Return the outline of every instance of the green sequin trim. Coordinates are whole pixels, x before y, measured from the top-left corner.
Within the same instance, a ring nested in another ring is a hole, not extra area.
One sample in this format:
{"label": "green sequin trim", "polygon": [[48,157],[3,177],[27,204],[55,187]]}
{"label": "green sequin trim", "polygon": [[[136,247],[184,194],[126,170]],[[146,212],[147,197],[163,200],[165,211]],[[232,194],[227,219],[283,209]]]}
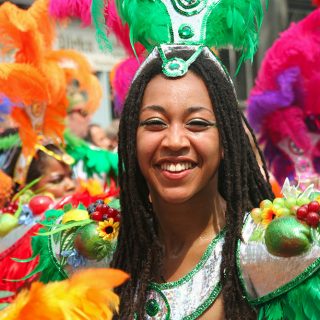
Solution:
{"label": "green sequin trim", "polygon": [[217,243],[224,237],[226,230],[224,227],[212,241],[209,245],[198,264],[196,265],[194,269],[190,271],[190,272],[180,279],[176,281],[158,284],[159,283],[152,283],[150,284],[154,287],[160,288],[158,289],[162,290],[174,288],[180,286],[190,280],[203,266],[210,256]]}
{"label": "green sequin trim", "polygon": [[[244,290],[244,298],[248,300],[249,303],[253,306],[258,306],[267,302],[287,292],[297,286],[308,278],[320,269],[320,257],[316,260],[300,274],[296,277],[284,285],[273,291],[261,297],[257,298],[251,298],[248,293],[246,289],[246,283],[245,283],[240,264],[240,250],[241,240],[238,241],[236,256],[237,255],[236,260],[238,272],[239,279],[242,286]],[[246,224],[249,216],[248,214],[245,224]]]}

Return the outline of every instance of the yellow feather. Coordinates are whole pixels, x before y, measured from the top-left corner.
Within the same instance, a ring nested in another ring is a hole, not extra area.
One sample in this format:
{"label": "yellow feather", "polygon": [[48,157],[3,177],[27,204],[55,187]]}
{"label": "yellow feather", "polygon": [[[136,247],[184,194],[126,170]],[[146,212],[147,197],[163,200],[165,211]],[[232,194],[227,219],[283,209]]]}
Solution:
{"label": "yellow feather", "polygon": [[119,297],[111,290],[115,287],[120,285],[128,279],[128,275],[122,271],[114,269],[86,269],[75,274],[68,280],[51,283],[46,285],[37,282],[32,284],[30,291],[24,291],[20,293],[12,304],[0,313],[0,320],[48,320],[52,319],[59,320],[111,320],[114,313],[118,311],[119,301]]}

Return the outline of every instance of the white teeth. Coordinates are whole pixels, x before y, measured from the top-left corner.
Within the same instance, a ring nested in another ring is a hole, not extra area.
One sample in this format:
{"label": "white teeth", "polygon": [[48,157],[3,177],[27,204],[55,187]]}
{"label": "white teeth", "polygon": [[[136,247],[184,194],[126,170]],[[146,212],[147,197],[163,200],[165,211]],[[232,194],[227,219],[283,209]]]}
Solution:
{"label": "white teeth", "polygon": [[165,163],[161,164],[161,169],[166,171],[175,172],[179,172],[187,170],[192,168],[192,163],[188,162],[182,162],[180,163]]}

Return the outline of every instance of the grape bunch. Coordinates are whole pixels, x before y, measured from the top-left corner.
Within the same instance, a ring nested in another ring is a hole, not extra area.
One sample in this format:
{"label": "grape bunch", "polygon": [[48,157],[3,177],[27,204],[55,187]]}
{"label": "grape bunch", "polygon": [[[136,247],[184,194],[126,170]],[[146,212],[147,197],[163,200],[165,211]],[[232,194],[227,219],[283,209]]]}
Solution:
{"label": "grape bunch", "polygon": [[320,218],[320,205],[318,201],[313,201],[308,204],[303,205],[297,209],[297,211],[296,215],[298,219],[305,222],[310,226],[316,228],[319,226]]}
{"label": "grape bunch", "polygon": [[97,201],[89,205],[87,209],[91,219],[97,221],[103,221],[111,218],[116,222],[120,221],[120,212],[117,210],[105,204],[103,200],[97,200]]}
{"label": "grape bunch", "polygon": [[4,208],[0,209],[0,213],[8,213],[13,214],[17,211],[18,207],[18,203],[16,202],[9,202]]}
{"label": "grape bunch", "polygon": [[257,224],[269,221],[268,220],[268,217],[272,219],[272,220],[278,218],[291,215],[294,216],[296,215],[297,211],[300,207],[309,203],[310,202],[309,198],[305,197],[300,198],[296,198],[290,197],[292,198],[276,198],[272,201],[267,199],[261,202],[259,208],[254,208],[251,212],[251,216]]}

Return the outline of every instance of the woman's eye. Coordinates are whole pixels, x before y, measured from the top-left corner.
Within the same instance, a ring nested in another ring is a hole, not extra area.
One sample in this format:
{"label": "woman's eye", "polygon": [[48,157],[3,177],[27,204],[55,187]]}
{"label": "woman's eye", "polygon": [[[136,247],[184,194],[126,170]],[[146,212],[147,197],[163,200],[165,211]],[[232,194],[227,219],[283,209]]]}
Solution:
{"label": "woman's eye", "polygon": [[141,122],[140,125],[141,126],[143,126],[151,130],[159,130],[163,129],[167,127],[167,125],[163,120],[155,118],[156,119],[149,119]]}
{"label": "woman's eye", "polygon": [[57,177],[56,177],[50,180],[49,183],[54,184],[58,184],[62,182],[64,178],[64,176],[59,176]]}
{"label": "woman's eye", "polygon": [[205,129],[211,127],[216,127],[216,123],[212,121],[205,120],[199,119],[193,119],[195,120],[190,120],[190,121],[186,123],[186,126],[191,129],[199,129],[197,130]]}

